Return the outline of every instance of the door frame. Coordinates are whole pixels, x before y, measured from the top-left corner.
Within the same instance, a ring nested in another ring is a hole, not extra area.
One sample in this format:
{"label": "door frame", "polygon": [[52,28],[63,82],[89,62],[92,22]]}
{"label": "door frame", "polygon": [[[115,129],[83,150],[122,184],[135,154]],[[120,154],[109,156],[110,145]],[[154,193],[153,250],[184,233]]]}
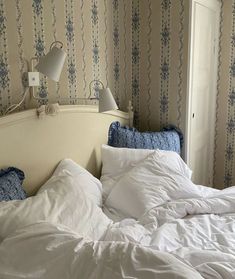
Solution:
{"label": "door frame", "polygon": [[[185,160],[188,165],[190,164],[190,139],[192,119],[192,92],[193,78],[192,80],[193,74],[193,56],[194,52],[193,48],[194,42],[194,37],[193,35],[195,31],[194,25],[195,9],[195,3],[199,3],[204,6],[206,0],[190,0],[189,7],[189,30],[188,35],[189,33],[188,46],[188,60],[189,62],[187,70],[187,81],[186,104],[186,116],[185,139],[185,149],[184,147]],[[215,123],[216,117],[216,108],[217,86],[218,64],[218,58],[215,61],[214,69],[213,92],[213,105],[212,109],[214,113],[211,117],[213,117],[212,121]],[[213,140],[210,147],[210,151],[211,157],[209,161],[209,168],[210,172],[209,177],[210,185],[207,186],[212,186],[213,180],[214,151],[214,140]],[[213,0],[217,2],[220,7],[218,10],[217,17],[218,17],[216,30],[219,32],[220,17],[221,1],[219,0]],[[219,33],[215,40],[214,44],[215,52],[215,56],[218,57],[219,47]],[[211,137],[214,139],[215,133],[215,129],[211,129]]]}

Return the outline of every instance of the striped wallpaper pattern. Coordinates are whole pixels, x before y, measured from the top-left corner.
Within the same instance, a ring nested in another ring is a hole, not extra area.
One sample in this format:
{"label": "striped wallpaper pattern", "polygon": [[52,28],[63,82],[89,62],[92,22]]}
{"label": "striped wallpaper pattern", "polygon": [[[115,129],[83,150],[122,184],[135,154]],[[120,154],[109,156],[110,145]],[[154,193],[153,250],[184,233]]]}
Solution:
{"label": "striped wallpaper pattern", "polygon": [[[36,89],[39,96],[45,99],[44,103],[55,99],[61,103],[76,103],[74,97],[84,97],[88,95],[88,83],[94,79],[101,79],[105,84],[110,86],[115,98],[123,110],[131,98],[133,103],[135,112],[135,125],[144,128],[149,128],[154,121],[156,126],[163,125],[169,122],[170,103],[169,92],[171,62],[171,10],[178,7],[177,1],[184,7],[184,0],[160,0],[156,1],[146,0],[147,6],[147,35],[146,48],[143,48],[142,37],[145,27],[141,19],[146,16],[143,3],[139,0],[99,0],[66,0],[62,1],[48,0],[13,0],[9,1],[0,0],[0,34],[2,43],[0,49],[1,74],[0,85],[0,104],[2,112],[11,103],[20,99],[23,90],[22,83],[14,79],[14,73],[18,70],[21,77],[27,70],[27,60],[29,63],[32,56],[40,57],[48,51],[51,43],[56,40],[61,40],[68,55],[60,83],[55,84],[44,77],[40,76],[40,86]],[[152,118],[151,98],[158,99],[158,119]],[[158,38],[160,53],[160,57],[154,57],[153,38]],[[160,28],[153,28],[156,7],[160,12]],[[141,85],[140,68],[146,67],[147,83]],[[179,49],[183,52],[182,29],[182,21],[179,31],[180,35],[179,40],[181,44]],[[7,31],[8,26],[15,30],[16,36],[8,42],[11,33]],[[152,88],[152,81],[153,77],[158,80],[159,88]],[[146,118],[140,114],[141,107],[146,107]],[[141,102],[140,95],[148,95],[146,103]],[[9,57],[17,58],[17,63],[9,63]],[[147,56],[147,63],[141,65],[141,58]],[[185,16],[181,6],[179,12],[182,20]],[[93,94],[97,95],[98,84],[95,84]],[[15,4],[15,17],[13,17],[11,7]],[[159,72],[159,76],[154,75],[155,68]],[[36,102],[26,105],[35,106]],[[9,13],[14,20],[10,20]],[[183,105],[179,101],[177,106]]]}

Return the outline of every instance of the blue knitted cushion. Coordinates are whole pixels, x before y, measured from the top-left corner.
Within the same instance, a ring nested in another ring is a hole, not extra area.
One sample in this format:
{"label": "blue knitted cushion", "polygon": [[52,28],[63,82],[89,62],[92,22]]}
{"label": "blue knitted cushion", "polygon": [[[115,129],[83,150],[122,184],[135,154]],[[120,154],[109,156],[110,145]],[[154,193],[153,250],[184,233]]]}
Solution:
{"label": "blue knitted cushion", "polygon": [[10,168],[0,170],[0,201],[18,200],[22,200],[26,198],[26,193],[22,187],[22,185],[24,178],[24,173],[20,170],[16,168],[12,167],[8,167]]}
{"label": "blue knitted cushion", "polygon": [[109,132],[108,141],[108,145],[115,147],[119,147],[141,149],[156,149],[174,151],[180,154],[182,143],[183,145],[183,138],[182,133],[173,126],[169,127],[164,131],[158,132],[140,132],[134,128],[130,128],[126,126],[122,127],[119,122],[114,122],[110,125]]}

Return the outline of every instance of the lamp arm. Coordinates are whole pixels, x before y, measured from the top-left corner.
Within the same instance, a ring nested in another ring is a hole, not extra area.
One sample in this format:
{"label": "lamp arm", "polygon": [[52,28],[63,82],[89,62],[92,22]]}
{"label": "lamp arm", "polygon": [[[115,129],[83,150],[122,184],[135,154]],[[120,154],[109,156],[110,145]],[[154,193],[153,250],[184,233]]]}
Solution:
{"label": "lamp arm", "polygon": [[30,71],[33,72],[34,70],[34,61],[38,62],[39,60],[39,58],[37,57],[32,57],[30,60],[30,68],[31,66]]}
{"label": "lamp arm", "polygon": [[50,51],[56,44],[60,44],[61,45],[60,48],[63,48],[63,43],[60,41],[54,41],[50,46]]}
{"label": "lamp arm", "polygon": [[49,98],[47,97],[43,98],[39,97],[38,98],[35,94],[34,86],[33,88],[32,93],[33,98],[37,100],[45,100]]}
{"label": "lamp arm", "polygon": [[101,84],[102,85],[102,89],[104,89],[104,85],[102,81],[98,80],[92,80],[89,84],[89,89],[90,95],[89,93],[88,99],[91,99],[91,96],[92,92],[91,94],[92,90],[91,85],[96,82],[97,83]]}

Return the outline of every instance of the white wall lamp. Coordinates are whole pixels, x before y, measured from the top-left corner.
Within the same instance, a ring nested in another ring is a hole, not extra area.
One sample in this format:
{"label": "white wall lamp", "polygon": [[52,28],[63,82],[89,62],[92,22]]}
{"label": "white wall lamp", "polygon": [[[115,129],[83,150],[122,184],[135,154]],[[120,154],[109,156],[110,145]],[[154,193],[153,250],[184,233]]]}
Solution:
{"label": "white wall lamp", "polygon": [[[44,56],[40,57],[41,58],[33,57],[31,60],[31,70],[28,74],[28,86],[26,87],[21,100],[18,104],[13,104],[6,109],[5,114],[5,115],[10,113],[22,105],[25,100],[28,93],[30,87],[34,88],[34,86],[39,86],[40,81],[39,80],[39,73],[40,72],[41,73],[45,75],[51,79],[57,82],[58,82],[62,71],[63,67],[67,54],[63,50],[63,43],[59,41],[56,41],[51,44],[49,52]],[[34,68],[33,64],[36,60],[38,63],[35,67],[36,68],[39,72],[37,72],[33,72]],[[41,98],[34,95],[34,89],[33,91],[33,97],[36,99],[44,99],[46,98]]]}
{"label": "white wall lamp", "polygon": [[[105,88],[103,83],[99,80],[92,80],[89,85],[90,96],[87,98],[91,100],[94,99],[98,99],[99,101],[99,113],[107,111],[116,110],[118,109],[118,107],[112,94],[110,89],[109,88]],[[96,85],[100,84],[102,88],[100,89],[99,90],[99,96],[95,98],[91,98],[92,92],[92,84],[96,84]]]}
{"label": "white wall lamp", "polygon": [[[65,51],[63,51],[63,43],[59,41],[56,41],[51,44],[49,52],[46,55],[39,58],[39,62],[35,67],[38,71],[48,77],[52,80],[56,82],[58,82],[62,71],[65,60],[67,55]],[[59,47],[55,45],[60,45],[60,47]]]}
{"label": "white wall lamp", "polygon": [[[113,110],[117,110],[119,108],[118,107],[112,94],[110,89],[105,87],[102,81],[98,80],[94,79],[96,80],[92,80],[89,85],[89,96],[85,98],[79,97],[73,97],[68,99],[71,100],[81,100],[86,101],[91,100],[89,101],[95,100],[99,101],[98,106],[98,111],[101,112],[99,113]],[[98,96],[92,97],[92,92],[93,90],[92,85],[94,85],[100,88],[97,88],[98,94]]]}

